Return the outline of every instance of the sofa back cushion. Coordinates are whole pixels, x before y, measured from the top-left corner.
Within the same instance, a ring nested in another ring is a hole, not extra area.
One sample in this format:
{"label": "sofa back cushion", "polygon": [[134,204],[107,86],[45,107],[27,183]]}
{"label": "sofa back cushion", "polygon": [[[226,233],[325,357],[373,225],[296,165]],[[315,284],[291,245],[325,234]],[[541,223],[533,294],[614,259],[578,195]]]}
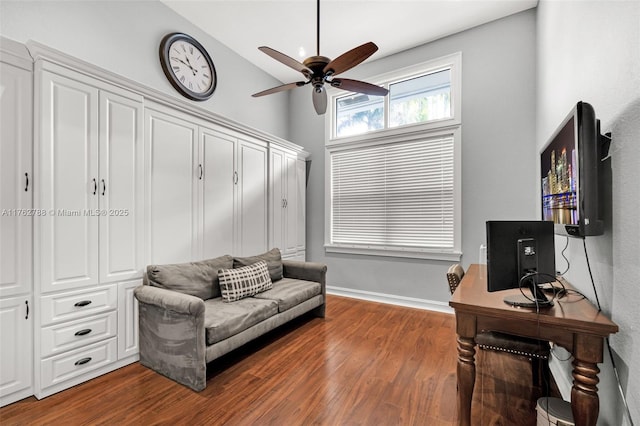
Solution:
{"label": "sofa back cushion", "polygon": [[260,261],[265,261],[268,267],[269,274],[272,282],[278,281],[283,278],[283,267],[281,253],[278,248],[274,248],[267,252],[256,256],[248,257],[234,257],[233,262],[233,267],[237,268],[254,264]]}
{"label": "sofa back cushion", "polygon": [[251,265],[232,269],[222,269],[218,270],[222,298],[224,302],[231,302],[239,300],[246,297],[252,296],[263,291],[269,290],[273,287],[266,261],[260,261]]}
{"label": "sofa back cushion", "polygon": [[233,268],[233,257],[226,255],[217,258],[193,262],[178,264],[156,265],[149,265],[147,268],[147,274],[150,285],[191,295],[198,297],[204,300],[221,296],[218,274],[219,269]]}

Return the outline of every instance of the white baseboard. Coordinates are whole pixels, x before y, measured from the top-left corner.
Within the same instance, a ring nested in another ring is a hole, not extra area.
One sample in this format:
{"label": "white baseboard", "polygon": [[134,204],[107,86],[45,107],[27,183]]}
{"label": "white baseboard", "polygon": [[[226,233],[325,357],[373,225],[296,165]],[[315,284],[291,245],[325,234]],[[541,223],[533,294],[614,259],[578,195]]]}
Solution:
{"label": "white baseboard", "polygon": [[327,293],[335,295],[363,300],[414,308],[452,314],[454,313],[453,309],[447,304],[443,302],[408,297],[353,289],[331,286],[327,286]]}

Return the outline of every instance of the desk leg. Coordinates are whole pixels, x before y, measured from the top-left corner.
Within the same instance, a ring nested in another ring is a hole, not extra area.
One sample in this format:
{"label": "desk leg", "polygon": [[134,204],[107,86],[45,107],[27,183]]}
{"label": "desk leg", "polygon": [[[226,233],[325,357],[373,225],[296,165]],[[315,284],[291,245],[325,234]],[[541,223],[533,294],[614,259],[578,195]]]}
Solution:
{"label": "desk leg", "polygon": [[575,334],[574,339],[573,354],[574,358],[573,365],[573,376],[574,380],[571,395],[571,403],[573,416],[576,426],[595,426],[597,422],[599,411],[599,402],[597,385],[599,381],[598,376],[599,370],[597,363],[603,362],[603,350],[604,338],[585,334]]}
{"label": "desk leg", "polygon": [[475,342],[473,338],[458,336],[457,341],[458,358],[457,369],[458,399],[458,405],[459,425],[468,426],[471,424],[471,410],[473,391],[475,380]]}
{"label": "desk leg", "polygon": [[574,381],[571,393],[571,404],[574,421],[577,426],[595,426],[596,424],[599,412],[599,401],[597,385],[599,381],[598,377],[599,369],[596,363],[587,362],[574,359],[573,364],[573,374]]}

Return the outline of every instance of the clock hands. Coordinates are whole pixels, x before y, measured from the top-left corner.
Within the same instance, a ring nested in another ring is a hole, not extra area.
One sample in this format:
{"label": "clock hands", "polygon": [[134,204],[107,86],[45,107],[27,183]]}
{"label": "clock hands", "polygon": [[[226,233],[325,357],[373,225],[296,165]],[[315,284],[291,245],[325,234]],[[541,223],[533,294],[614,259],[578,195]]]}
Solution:
{"label": "clock hands", "polygon": [[185,56],[185,60],[186,59],[188,64],[187,64],[190,69],[191,69],[194,76],[196,75],[197,71],[190,63],[188,56]]}
{"label": "clock hands", "polygon": [[188,57],[185,56],[186,62],[179,58],[174,56],[174,57],[171,58],[174,59],[182,63],[191,69],[192,72],[194,76],[196,75],[197,71],[197,70],[193,68],[189,61]]}

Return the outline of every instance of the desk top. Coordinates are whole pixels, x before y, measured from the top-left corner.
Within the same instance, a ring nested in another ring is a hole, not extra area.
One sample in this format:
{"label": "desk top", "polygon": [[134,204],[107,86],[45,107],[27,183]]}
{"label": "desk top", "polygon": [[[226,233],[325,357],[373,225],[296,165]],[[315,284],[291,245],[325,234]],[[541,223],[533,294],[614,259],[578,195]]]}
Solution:
{"label": "desk top", "polygon": [[[603,313],[598,311],[588,300],[577,294],[569,294],[560,299],[555,299],[553,308],[541,308],[537,314],[535,308],[512,307],[503,302],[505,296],[510,295],[521,294],[519,289],[506,290],[495,292],[487,292],[487,279],[486,264],[473,264],[466,273],[451,299],[450,304],[458,313],[464,313],[476,316],[489,317],[497,321],[506,323],[512,320],[518,322],[526,321],[535,323],[538,329],[542,326],[548,326],[555,329],[560,328],[570,332],[583,333],[605,337],[618,331],[618,326]],[[533,337],[540,334],[538,330],[522,333]],[[563,283],[568,290],[574,288],[563,279]]]}

